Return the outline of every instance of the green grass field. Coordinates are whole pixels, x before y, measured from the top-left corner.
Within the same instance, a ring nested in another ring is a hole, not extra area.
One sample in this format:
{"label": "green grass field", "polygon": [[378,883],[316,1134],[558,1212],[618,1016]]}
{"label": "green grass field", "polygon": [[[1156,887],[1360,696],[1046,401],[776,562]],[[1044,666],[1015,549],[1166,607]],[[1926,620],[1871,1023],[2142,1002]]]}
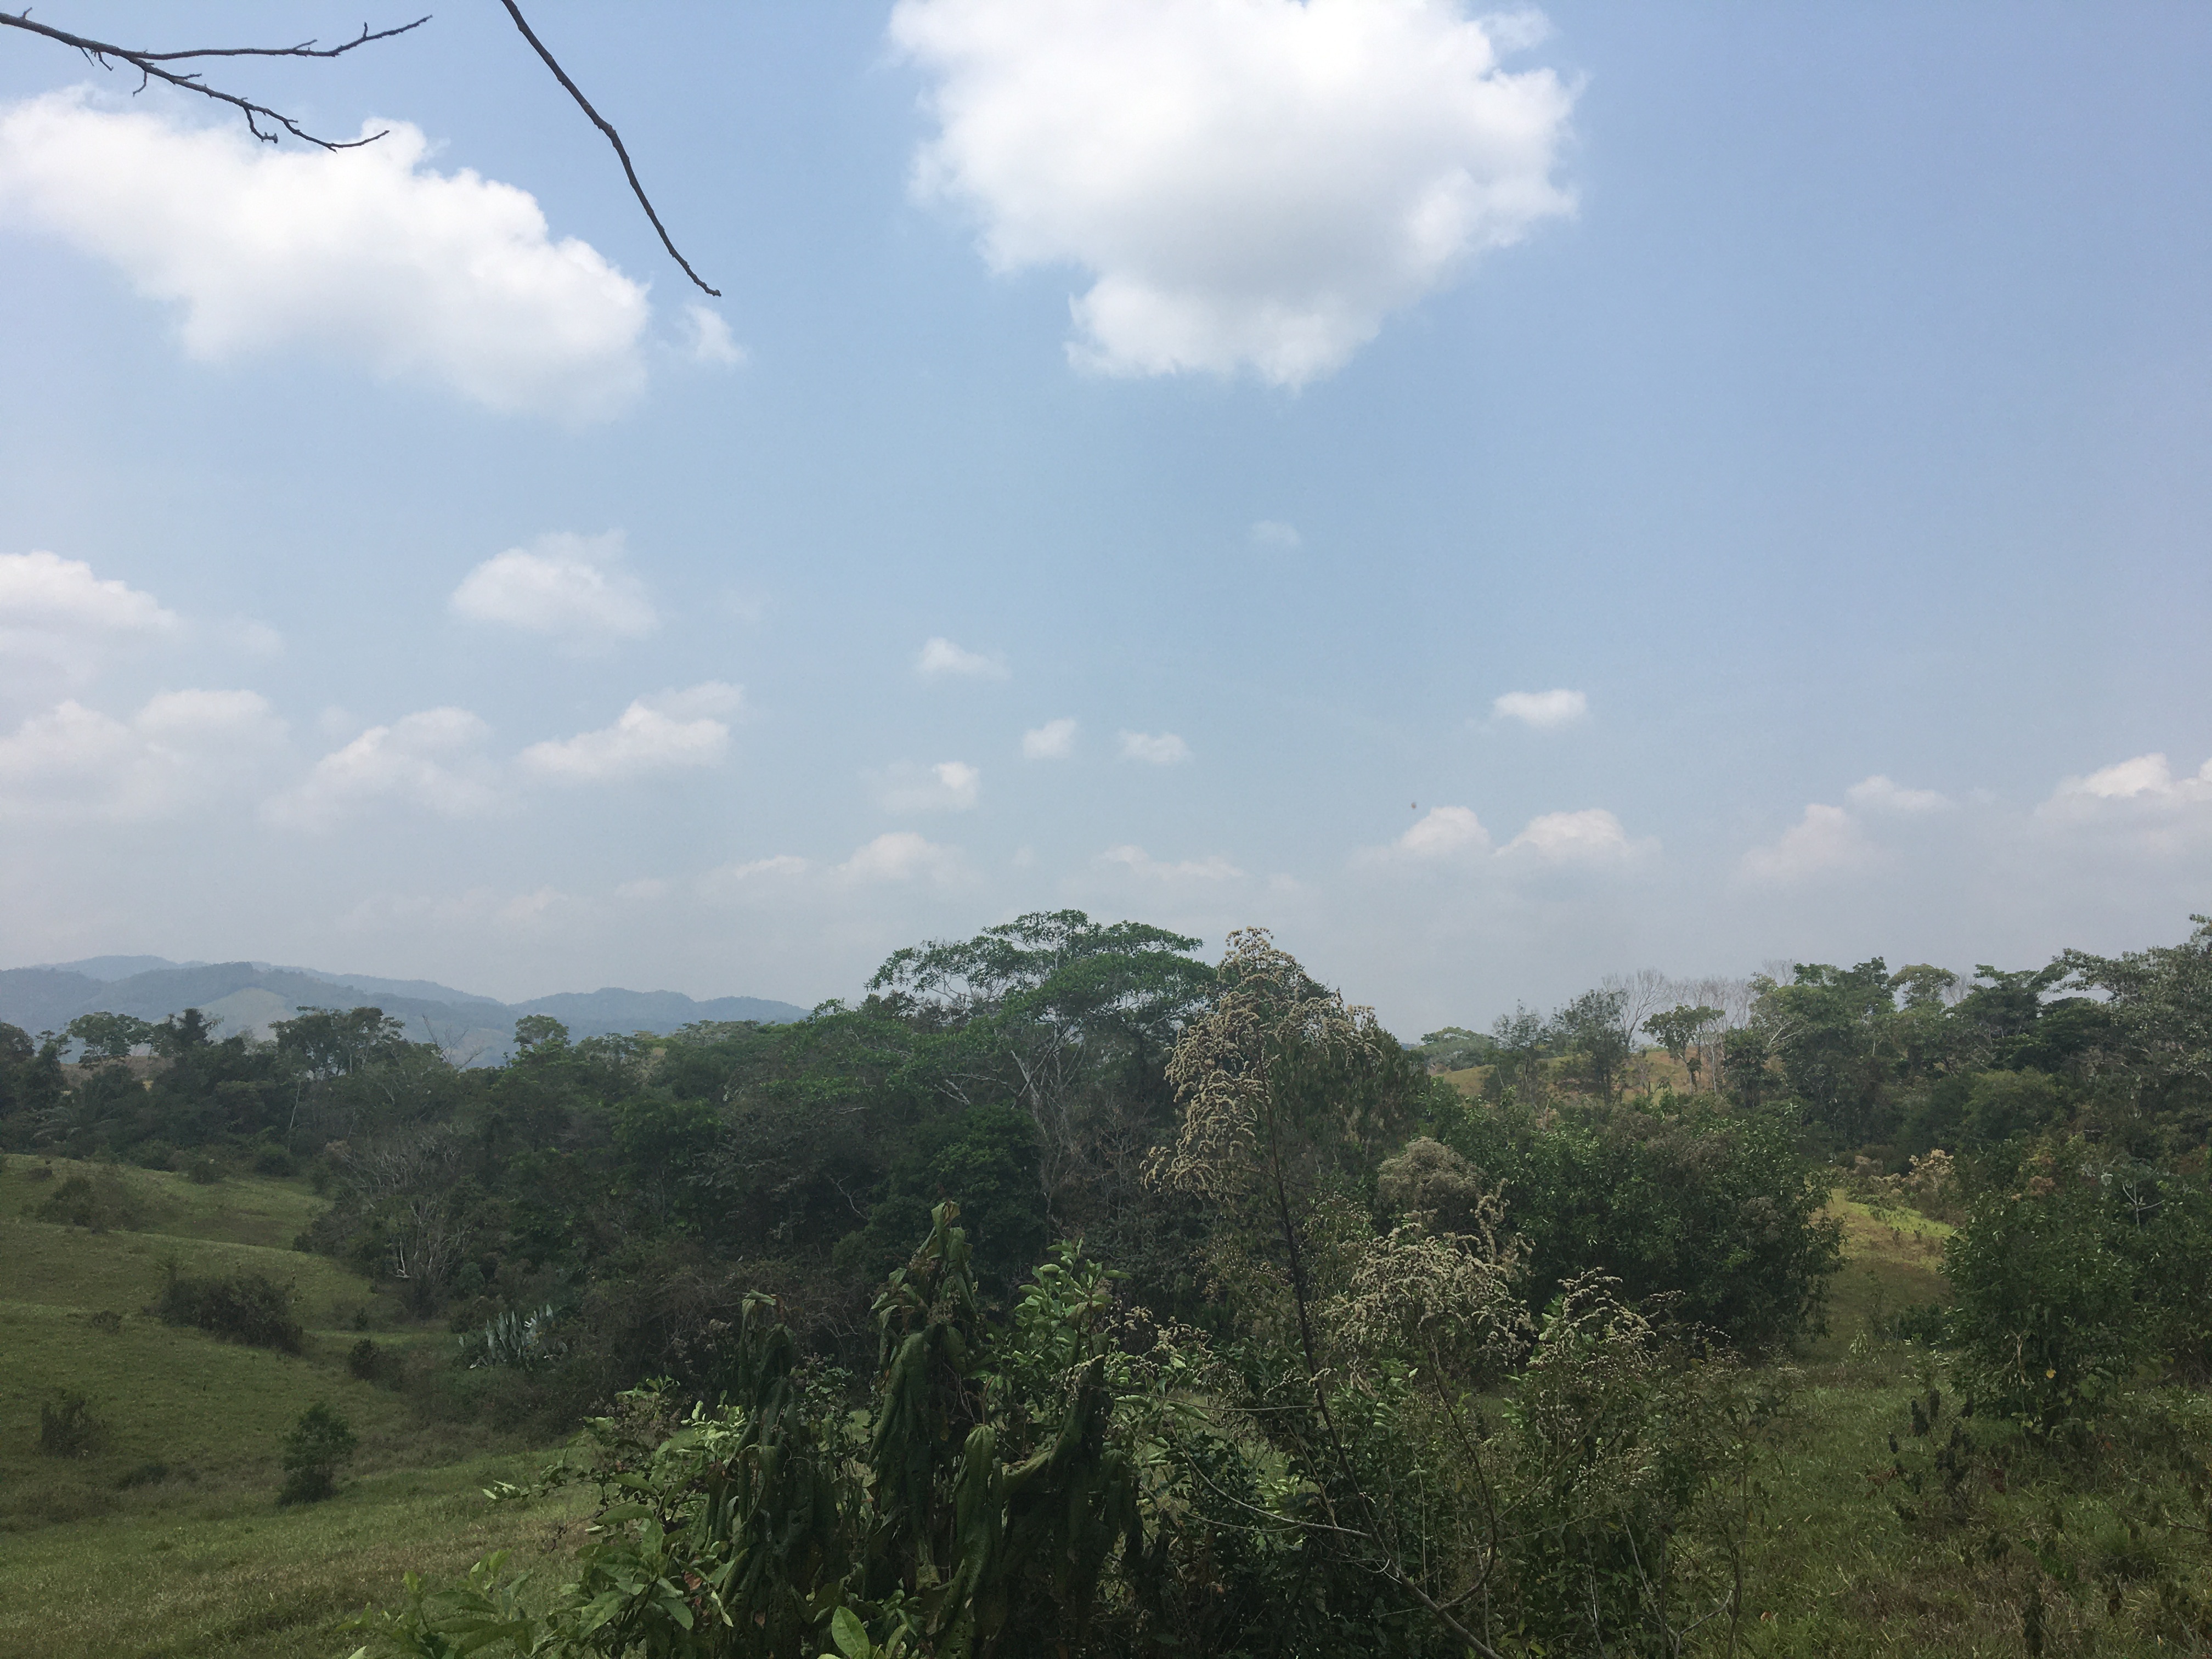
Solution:
{"label": "green grass field", "polygon": [[[319,1205],[304,1183],[245,1176],[198,1187],[179,1176],[129,1170],[114,1172],[139,1214],[140,1230],[94,1232],[28,1217],[68,1176],[97,1170],[57,1158],[46,1180],[33,1178],[44,1161],[15,1157],[0,1180],[0,1655],[98,1657],[341,1654],[349,1648],[336,1621],[392,1594],[405,1571],[451,1575],[490,1549],[514,1549],[518,1564],[573,1541],[573,1523],[557,1505],[493,1508],[479,1490],[493,1480],[527,1479],[543,1455],[471,1425],[425,1422],[408,1397],[351,1377],[344,1357],[364,1325],[386,1344],[450,1341],[442,1329],[411,1326],[392,1298],[339,1265],[289,1247]],[[148,1313],[171,1255],[186,1273],[249,1267],[293,1285],[308,1338],[298,1357],[247,1347],[164,1325]],[[323,1504],[279,1509],[278,1449],[283,1431],[315,1399],[328,1400],[358,1431],[362,1446],[337,1497]],[[88,1455],[57,1459],[39,1449],[40,1404],[64,1388],[84,1393],[106,1432]]]}
{"label": "green grass field", "polygon": [[[369,1603],[392,1603],[405,1571],[451,1578],[495,1548],[555,1577],[581,1534],[578,1510],[560,1502],[492,1506],[479,1490],[495,1480],[527,1480],[545,1453],[473,1426],[426,1421],[410,1397],[353,1379],[343,1361],[364,1321],[385,1343],[446,1343],[443,1329],[410,1325],[389,1297],[336,1264],[289,1247],[317,1205],[302,1183],[250,1177],[198,1188],[179,1176],[122,1170],[141,1229],[94,1232],[27,1218],[77,1167],[58,1159],[44,1182],[18,1157],[0,1176],[0,1652],[56,1659],[246,1659],[246,1656],[343,1656],[354,1645],[341,1622]],[[1830,1207],[1844,1225],[1846,1260],[1830,1304],[1831,1330],[1796,1359],[1796,1404],[1765,1442],[1747,1489],[1746,1607],[1732,1651],[1765,1659],[1868,1656],[2156,1655],[2205,1652],[2172,1618],[2172,1582],[2212,1599],[2212,1556],[2177,1531],[2130,1543],[2109,1481],[2082,1478],[2094,1459],[2129,1455],[2110,1442],[2068,1453],[2032,1448],[1995,1425],[1975,1425],[1984,1450],[1963,1521],[1933,1528],[1899,1517],[1889,1446],[1933,1380],[1928,1353],[1883,1334],[1900,1308],[1943,1299],[1942,1224],[1838,1196]],[[145,1315],[172,1252],[186,1273],[247,1265],[295,1284],[309,1335],[296,1358],[238,1346]],[[286,1425],[315,1399],[328,1399],[360,1431],[362,1450],[336,1498],[280,1509],[277,1444]],[[39,1402],[58,1387],[85,1392],[108,1435],[89,1456],[58,1460],[38,1450]],[[1730,1653],[1725,1626],[1714,1623],[1684,1650]],[[2145,1461],[2136,1494],[2179,1482]],[[125,1478],[155,1462],[167,1476],[129,1485]]]}
{"label": "green grass field", "polygon": [[[1911,1472],[1926,1473],[1930,1440],[1914,1444],[1911,1404],[1942,1382],[1928,1350],[1887,1338],[1887,1323],[1905,1306],[1948,1299],[1941,1273],[1942,1242],[1952,1229],[1910,1212],[1876,1211],[1835,1194],[1828,1211],[1844,1224],[1845,1257],[1829,1308],[1831,1328],[1798,1362],[1800,1395],[1774,1437],[1752,1492],[1745,1613],[1737,1650],[1762,1659],[1852,1659],[1877,1654],[1980,1659],[1984,1655],[2174,1656],[2212,1652],[2178,1617],[2172,1588],[2161,1589],[2159,1565],[2185,1593],[2212,1601],[2212,1551],[2185,1528],[2148,1528],[2130,1540],[2125,1522],[2167,1502],[2186,1510],[2185,1470],[2177,1465],[2171,1430],[2176,1419],[2197,1419],[2182,1462],[2202,1465],[2207,1403],[2184,1395],[2146,1395],[2140,1411],[2069,1449],[2031,1443],[2008,1425],[1975,1423],[1968,1427],[1980,1448],[1957,1514],[1937,1522],[1927,1520],[1895,1476],[1890,1437],[1905,1448],[1898,1458]],[[1908,1521],[1894,1503],[1902,1499],[1923,1518]]]}

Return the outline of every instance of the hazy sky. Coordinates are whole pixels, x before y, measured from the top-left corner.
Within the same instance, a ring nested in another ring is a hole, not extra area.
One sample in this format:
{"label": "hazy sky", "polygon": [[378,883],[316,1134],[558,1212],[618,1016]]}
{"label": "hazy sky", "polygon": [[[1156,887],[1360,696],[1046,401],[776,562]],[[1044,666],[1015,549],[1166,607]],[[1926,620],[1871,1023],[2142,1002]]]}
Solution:
{"label": "hazy sky", "polygon": [[[809,1001],[854,993],[893,947],[1066,905],[1221,935],[1257,923],[1404,1033],[1561,1000],[1613,970],[1741,971],[1772,957],[2002,963],[2178,939],[2212,895],[2212,21],[2204,6],[1563,6],[1487,20],[1443,0],[798,0],[719,8],[538,4],[533,21],[624,137],[680,246],[726,297],[707,301],[664,256],[603,143],[487,3],[331,64],[213,71],[331,133],[391,132],[342,155],[254,143],[227,112],[0,32],[0,965],[132,951],[439,979],[507,998],[611,983]],[[302,3],[193,7],[191,45],[345,36],[362,14]],[[171,29],[171,9],[72,4],[36,15],[90,33]]]}

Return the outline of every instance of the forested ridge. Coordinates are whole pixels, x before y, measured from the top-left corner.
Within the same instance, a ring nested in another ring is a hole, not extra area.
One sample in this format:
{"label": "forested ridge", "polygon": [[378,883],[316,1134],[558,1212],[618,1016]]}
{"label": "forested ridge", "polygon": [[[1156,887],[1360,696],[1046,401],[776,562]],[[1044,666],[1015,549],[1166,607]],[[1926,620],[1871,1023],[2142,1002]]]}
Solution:
{"label": "forested ridge", "polygon": [[[364,1628],[372,1652],[805,1654],[1408,1654],[1756,1651],[1763,1459],[1803,1413],[1802,1354],[1823,1330],[1842,1250],[1832,1195],[1946,1228],[1951,1299],[1882,1315],[1929,1381],[1877,1455],[1873,1504],[1972,1561],[2031,1652],[2075,1639],[2207,1641],[2204,1383],[2212,1374],[2212,921],[2177,944],[2110,957],[2070,951],[2038,969],[1800,965],[1785,975],[1680,986],[1649,975],[1407,1047],[1256,931],[1233,934],[1218,962],[1176,933],[1063,911],[895,953],[858,998],[795,1023],[575,1039],[550,1016],[521,1019],[511,1064],[459,1070],[376,1009],[302,1009],[265,1043],[222,1035],[191,1011],[159,1024],[97,1013],[40,1037],[0,1027],[0,1144],[11,1154],[309,1176],[327,1202],[298,1246],[355,1266],[448,1335],[439,1345],[359,1344],[356,1367],[438,1413],[584,1437],[549,1481],[597,1483],[599,1521],[567,1583],[514,1583],[491,1561],[465,1585],[421,1587]],[[2035,1481],[2098,1505],[2122,1541],[2019,1517],[2010,1499]],[[107,1189],[76,1178],[46,1201],[97,1226]]]}

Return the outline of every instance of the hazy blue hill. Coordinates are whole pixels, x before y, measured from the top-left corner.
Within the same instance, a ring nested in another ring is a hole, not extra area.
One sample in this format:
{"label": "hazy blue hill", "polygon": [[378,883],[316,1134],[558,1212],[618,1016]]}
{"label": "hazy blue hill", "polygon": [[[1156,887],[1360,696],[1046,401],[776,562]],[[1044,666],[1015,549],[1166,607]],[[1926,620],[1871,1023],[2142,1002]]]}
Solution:
{"label": "hazy blue hill", "polygon": [[311,969],[300,968],[290,969],[375,996],[404,998],[457,1006],[482,1006],[501,1011],[507,1006],[498,1000],[460,990],[434,981],[331,972]]}
{"label": "hazy blue hill", "polygon": [[805,1018],[809,1011],[787,1003],[750,997],[726,997],[702,1001],[678,993],[661,991],[644,993],[606,987],[592,993],[562,993],[511,1006],[514,1014],[543,1013],[563,1022],[574,1037],[648,1030],[665,1034],[696,1021],[753,1021],[762,1023],[784,1023]]}
{"label": "hazy blue hill", "polygon": [[97,996],[105,988],[97,979],[66,969],[40,967],[0,970],[0,1021],[15,1025],[33,1035],[46,1030],[58,1030],[79,1012],[83,1012],[86,998]]}
{"label": "hazy blue hill", "polygon": [[38,964],[40,966],[74,972],[100,981],[113,981],[152,970],[208,966],[204,961],[179,963],[153,955],[111,955],[87,958],[64,963]]}
{"label": "hazy blue hill", "polygon": [[[33,1032],[60,1030],[80,1013],[110,1011],[155,1021],[193,1006],[222,1021],[222,1031],[266,1036],[271,1025],[304,1006],[349,1008],[371,1003],[404,1022],[413,1039],[437,1042],[456,1058],[503,1059],[511,1046],[514,1022],[524,1014],[544,1013],[562,1021],[574,1038],[641,1031],[665,1034],[697,1021],[787,1022],[805,1018],[806,1009],[773,1000],[732,996],[699,1001],[680,993],[606,988],[590,993],[563,993],[513,1005],[431,981],[337,974],[252,962],[177,964],[159,957],[115,956],[54,966],[0,970],[0,1019]],[[113,968],[134,963],[138,970],[118,975]]]}

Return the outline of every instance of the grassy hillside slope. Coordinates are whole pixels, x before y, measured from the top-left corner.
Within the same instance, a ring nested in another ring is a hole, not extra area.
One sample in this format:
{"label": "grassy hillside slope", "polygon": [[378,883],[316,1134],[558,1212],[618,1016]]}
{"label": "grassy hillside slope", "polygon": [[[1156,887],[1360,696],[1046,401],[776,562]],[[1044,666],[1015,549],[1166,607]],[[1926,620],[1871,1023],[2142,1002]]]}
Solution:
{"label": "grassy hillside slope", "polygon": [[[202,1187],[172,1174],[109,1170],[138,1212],[139,1230],[96,1232],[30,1216],[71,1175],[99,1176],[94,1166],[13,1158],[0,1177],[0,1653],[112,1659],[343,1652],[334,1620],[391,1595],[404,1571],[452,1574],[491,1548],[532,1558],[556,1541],[564,1517],[549,1507],[491,1510],[478,1490],[491,1480],[525,1478],[539,1459],[472,1426],[424,1423],[408,1398],[350,1376],[344,1357],[364,1326],[392,1345],[450,1341],[442,1331],[410,1327],[390,1297],[337,1264],[289,1248],[317,1206],[304,1183],[244,1177]],[[148,1312],[171,1255],[186,1274],[249,1268],[293,1284],[307,1338],[300,1356],[279,1354],[163,1325]],[[337,1498],[320,1504],[278,1509],[278,1448],[283,1431],[315,1399],[328,1400],[358,1431],[362,1449]],[[84,1394],[106,1431],[88,1455],[60,1459],[40,1450],[40,1405],[64,1389]]]}

